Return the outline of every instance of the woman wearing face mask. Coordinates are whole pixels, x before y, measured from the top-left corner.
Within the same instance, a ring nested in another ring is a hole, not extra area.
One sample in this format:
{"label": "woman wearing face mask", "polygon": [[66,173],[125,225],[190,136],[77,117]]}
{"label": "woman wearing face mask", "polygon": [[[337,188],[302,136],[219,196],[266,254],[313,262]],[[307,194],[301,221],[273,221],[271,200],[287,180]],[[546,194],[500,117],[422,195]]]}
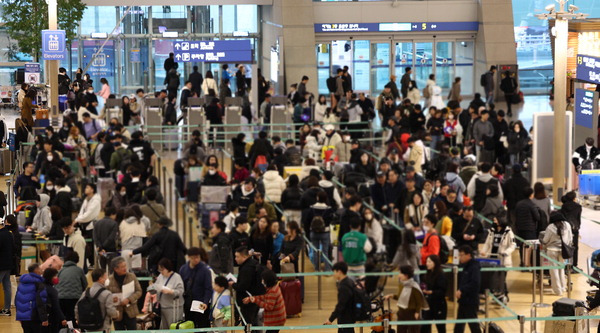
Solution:
{"label": "woman wearing face mask", "polygon": [[365,221],[365,233],[369,239],[374,239],[376,247],[376,252],[382,252],[386,249],[383,244],[383,229],[381,223],[374,217],[373,212],[368,208],[363,209],[363,217]]}
{"label": "woman wearing face mask", "polygon": [[112,191],[112,195],[108,202],[107,201],[106,207],[113,207],[117,210],[118,210],[127,206],[127,197],[126,188],[124,184],[117,184],[115,189]]}
{"label": "woman wearing face mask", "polygon": [[50,198],[50,202],[52,202],[53,201],[56,194],[56,190],[55,188],[54,181],[51,179],[47,179],[45,184],[44,185],[44,189],[43,187],[42,193],[48,195]]}
{"label": "woman wearing face mask", "polygon": [[522,151],[528,146],[529,136],[521,121],[516,121],[513,125],[507,136],[508,147],[508,151],[510,159],[510,165],[519,164],[524,158],[526,154]]}
{"label": "woman wearing face mask", "polygon": [[215,164],[211,164],[206,166],[203,170],[202,185],[207,186],[225,186],[226,184],[225,180],[218,172],[217,168]]}
{"label": "woman wearing face mask", "polygon": [[[439,256],[435,255],[430,255],[426,260],[427,272],[424,279],[421,284],[422,290],[430,309],[423,312],[423,320],[445,320],[447,315],[447,305],[445,297],[446,291],[446,280],[442,268]],[[436,324],[437,332],[442,333],[446,333],[446,327],[444,323]],[[431,325],[424,325],[421,329],[421,333],[428,333],[432,332]]]}
{"label": "woman wearing face mask", "polygon": [[426,259],[431,255],[439,255],[441,247],[440,237],[435,227],[436,222],[436,217],[432,214],[428,214],[423,220],[423,231],[426,233],[420,250],[421,258],[421,265],[426,265]]}
{"label": "woman wearing face mask", "polygon": [[85,105],[87,109],[91,114],[98,115],[97,109],[96,109],[98,105],[98,100],[96,95],[94,92],[93,86],[89,85],[87,89],[87,92],[85,96],[85,100],[86,104]]}
{"label": "woman wearing face mask", "polygon": [[58,293],[54,286],[59,283],[58,272],[55,268],[46,268],[43,273],[43,288],[45,288],[47,295],[47,299],[46,303],[50,306],[45,307],[48,310],[46,314],[39,313],[42,326],[47,326],[48,328],[47,332],[52,333],[58,333],[61,327],[68,325],[60,306]]}
{"label": "woman wearing face mask", "polygon": [[226,182],[228,178],[226,173],[221,170],[220,171],[219,161],[216,155],[209,155],[206,160],[206,165],[214,165],[216,171]]}
{"label": "woman wearing face mask", "polygon": [[455,115],[452,111],[449,111],[446,119],[444,122],[444,129],[443,127],[444,135],[444,142],[448,144],[449,146],[454,147],[462,143],[462,134],[463,130]]}

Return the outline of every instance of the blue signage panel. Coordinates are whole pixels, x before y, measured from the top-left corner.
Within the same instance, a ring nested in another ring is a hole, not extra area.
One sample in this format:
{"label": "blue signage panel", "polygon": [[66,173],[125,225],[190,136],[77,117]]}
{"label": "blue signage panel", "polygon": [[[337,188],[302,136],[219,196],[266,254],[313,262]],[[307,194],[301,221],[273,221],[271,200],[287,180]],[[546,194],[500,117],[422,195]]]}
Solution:
{"label": "blue signage panel", "polygon": [[66,34],[64,30],[42,30],[42,60],[62,60],[66,59]]}
{"label": "blue signage panel", "polygon": [[577,62],[576,75],[577,79],[591,83],[600,84],[600,58],[591,56],[578,54],[577,57]]}
{"label": "blue signage panel", "polygon": [[40,73],[41,71],[40,64],[38,63],[25,63],[24,71],[27,73]]}
{"label": "blue signage panel", "polygon": [[597,115],[598,109],[598,93],[584,89],[576,89],[575,96],[575,124],[581,126],[588,128],[593,128],[594,115]]}
{"label": "blue signage panel", "polygon": [[175,55],[175,60],[178,62],[235,62],[241,63],[248,62],[252,62],[253,58],[252,46],[250,40],[221,40],[217,41],[179,41],[173,42],[173,48]]}
{"label": "blue signage panel", "polygon": [[320,23],[314,25],[314,31],[317,33],[337,33],[360,32],[415,32],[446,31],[478,31],[479,26],[479,22],[472,21],[470,22],[398,22],[376,23]]}
{"label": "blue signage panel", "polygon": [[140,53],[140,49],[138,48],[133,48],[131,49],[130,50],[130,62],[134,63],[138,63],[141,62]]}

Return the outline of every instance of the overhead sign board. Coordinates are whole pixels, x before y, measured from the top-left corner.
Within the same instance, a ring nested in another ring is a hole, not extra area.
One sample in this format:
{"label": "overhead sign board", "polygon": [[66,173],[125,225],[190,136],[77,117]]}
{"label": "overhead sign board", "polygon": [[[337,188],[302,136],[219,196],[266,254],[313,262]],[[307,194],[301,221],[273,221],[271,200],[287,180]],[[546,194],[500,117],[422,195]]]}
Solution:
{"label": "overhead sign board", "polygon": [[225,62],[230,63],[245,63],[252,62],[252,46],[250,40],[221,40],[217,41],[179,41],[173,42],[173,48],[176,62],[204,62],[221,63]]}
{"label": "overhead sign board", "polygon": [[586,55],[578,54],[577,57],[576,77],[580,80],[595,84],[600,84],[600,58]]}
{"label": "overhead sign board", "polygon": [[64,30],[42,30],[42,60],[62,60],[66,59],[66,34]]}
{"label": "overhead sign board", "polygon": [[37,84],[41,83],[40,78],[40,76],[41,68],[39,63],[25,63],[24,69],[25,77],[24,79],[26,83],[31,84]]}
{"label": "overhead sign board", "polygon": [[397,22],[375,23],[319,23],[314,25],[314,31],[317,33],[337,33],[360,32],[416,32],[453,31],[478,31],[480,22],[472,21],[470,22]]}
{"label": "overhead sign board", "polygon": [[584,89],[576,89],[575,96],[575,121],[576,125],[582,126],[588,128],[593,128],[594,118],[598,113],[598,92],[591,91]]}

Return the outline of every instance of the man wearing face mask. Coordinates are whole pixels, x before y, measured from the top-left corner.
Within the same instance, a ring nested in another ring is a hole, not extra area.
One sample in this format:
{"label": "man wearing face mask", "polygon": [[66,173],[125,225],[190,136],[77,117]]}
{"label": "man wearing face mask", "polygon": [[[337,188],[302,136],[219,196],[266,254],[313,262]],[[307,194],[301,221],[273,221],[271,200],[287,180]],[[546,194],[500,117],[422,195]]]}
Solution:
{"label": "man wearing face mask", "polygon": [[[96,296],[100,304],[101,314],[104,318],[104,324],[101,330],[106,331],[110,330],[112,326],[112,319],[116,319],[119,314],[112,299],[112,293],[106,289],[109,280],[106,272],[101,269],[94,269],[91,274],[92,281],[93,283],[91,287],[87,289],[81,296],[80,300],[84,298],[87,294],[92,296]],[[75,316],[80,323],[83,315],[78,312],[78,308],[76,305],[75,310]]]}
{"label": "man wearing face mask", "polygon": [[62,216],[71,216],[73,210],[72,208],[71,191],[70,187],[66,185],[66,181],[63,177],[56,179],[55,183],[55,187],[56,193],[53,199],[50,204],[52,206],[57,206],[61,209]]}
{"label": "man wearing face mask", "polygon": [[207,170],[203,178],[202,185],[207,186],[225,186],[226,184],[225,180],[217,171],[216,165],[214,164],[210,164],[207,166]]}
{"label": "man wearing face mask", "polygon": [[48,140],[43,140],[43,149],[37,156],[35,164],[35,174],[41,173],[45,175],[52,166],[59,167],[63,165],[64,163],[57,152],[53,150],[53,145],[52,141]]}
{"label": "man wearing face mask", "polygon": [[86,103],[86,107],[88,111],[95,115],[98,115],[97,109],[96,109],[98,105],[98,100],[96,95],[94,92],[93,86],[90,85],[87,90],[85,97]]}
{"label": "man wearing face mask", "polygon": [[228,199],[228,204],[232,201],[238,202],[239,207],[239,211],[240,215],[246,217],[248,210],[249,206],[254,203],[255,193],[256,195],[255,184],[255,179],[251,177],[246,179],[242,185],[237,186]]}

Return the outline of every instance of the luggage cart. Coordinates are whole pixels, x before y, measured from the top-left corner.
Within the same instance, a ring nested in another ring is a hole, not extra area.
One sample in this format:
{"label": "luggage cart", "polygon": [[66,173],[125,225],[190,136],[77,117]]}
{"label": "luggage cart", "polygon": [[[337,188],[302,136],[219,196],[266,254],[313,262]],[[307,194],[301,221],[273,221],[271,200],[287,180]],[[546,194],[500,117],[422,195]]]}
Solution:
{"label": "luggage cart", "polygon": [[600,209],[600,170],[582,170],[579,176],[579,195],[582,200],[582,203],[587,206],[596,210]]}

